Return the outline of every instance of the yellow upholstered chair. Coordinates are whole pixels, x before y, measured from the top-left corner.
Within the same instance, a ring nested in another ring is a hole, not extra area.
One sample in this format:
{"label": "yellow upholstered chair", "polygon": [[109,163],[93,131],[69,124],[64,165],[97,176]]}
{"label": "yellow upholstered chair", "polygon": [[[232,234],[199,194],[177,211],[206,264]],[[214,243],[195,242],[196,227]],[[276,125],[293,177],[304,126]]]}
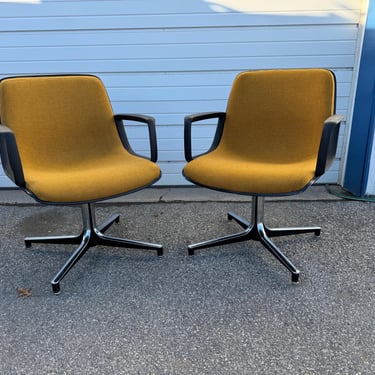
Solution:
{"label": "yellow upholstered chair", "polygon": [[[295,194],[303,191],[328,169],[335,157],[341,116],[335,114],[336,83],[334,74],[330,70],[320,69],[279,69],[242,72],[235,78],[228,101],[226,112],[202,113],[185,117],[185,157],[188,163],[183,170],[183,175],[194,184],[221,191],[249,195],[253,196],[251,222],[245,220],[233,213],[228,213],[228,218],[236,221],[245,230],[234,234],[188,246],[189,254],[193,255],[195,250],[252,239],[261,242],[291,273],[293,283],[299,280],[299,271],[269,237],[312,232],[319,236],[321,229],[317,227],[270,229],[263,222],[264,196],[279,196]],[[204,154],[192,156],[191,130],[193,122],[217,118],[217,129],[211,148]]]}
{"label": "yellow upholstered chair", "polygon": [[[160,178],[161,172],[156,163],[157,153],[155,126],[154,118],[148,116],[125,114],[114,115],[105,87],[99,78],[91,75],[59,75],[55,76],[12,77],[1,79],[0,84],[0,149],[3,168],[12,181],[39,202],[56,205],[79,205],[82,211],[83,227],[82,233],[76,236],[40,237],[25,238],[25,242],[28,247],[34,242],[79,244],[80,245],[52,280],[52,288],[55,293],[60,292],[60,282],[90,246],[103,245],[156,250],[157,255],[162,255],[162,245],[113,237],[103,234],[114,222],[118,222],[120,215],[114,215],[98,227],[95,221],[94,203],[99,201],[133,192],[149,186]],[[150,143],[150,158],[138,155],[132,149],[127,138],[123,121],[127,120],[148,124]]]}

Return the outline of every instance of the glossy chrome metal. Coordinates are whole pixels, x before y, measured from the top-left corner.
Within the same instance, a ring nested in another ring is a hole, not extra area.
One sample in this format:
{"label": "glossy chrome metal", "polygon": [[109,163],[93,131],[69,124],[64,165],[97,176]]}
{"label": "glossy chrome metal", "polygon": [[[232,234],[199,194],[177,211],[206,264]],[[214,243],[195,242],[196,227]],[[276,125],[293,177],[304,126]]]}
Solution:
{"label": "glossy chrome metal", "polygon": [[156,250],[159,257],[163,254],[163,245],[125,239],[106,235],[103,233],[115,222],[119,222],[119,215],[113,215],[101,225],[96,226],[95,211],[93,204],[85,204],[81,206],[83,226],[81,234],[74,236],[31,237],[25,238],[25,243],[27,247],[31,247],[31,243],[45,243],[68,244],[80,244],[78,247],[51,281],[53,293],[58,294],[60,291],[60,282],[70,270],[86,252],[89,248],[98,245],[133,248]]}
{"label": "glossy chrome metal", "polygon": [[274,237],[314,232],[316,236],[320,235],[321,231],[321,227],[305,227],[283,228],[268,228],[264,223],[264,197],[254,196],[252,203],[252,219],[251,223],[245,220],[241,217],[232,212],[228,212],[228,219],[236,222],[245,230],[240,232],[194,244],[188,246],[188,254],[193,255],[196,250],[222,245],[250,240],[260,241],[290,272],[292,277],[292,282],[298,282],[300,272],[275,244],[269,237]]}

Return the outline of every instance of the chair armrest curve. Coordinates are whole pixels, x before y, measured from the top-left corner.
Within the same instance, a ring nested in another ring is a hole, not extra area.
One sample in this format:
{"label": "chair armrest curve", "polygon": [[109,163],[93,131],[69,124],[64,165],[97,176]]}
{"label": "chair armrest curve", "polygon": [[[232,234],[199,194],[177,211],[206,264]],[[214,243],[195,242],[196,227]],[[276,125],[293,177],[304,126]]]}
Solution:
{"label": "chair armrest curve", "polygon": [[16,138],[12,130],[1,123],[0,128],[0,153],[2,165],[5,172],[8,177],[18,186],[25,189],[25,183],[23,170],[21,161],[17,145]]}
{"label": "chair armrest curve", "polygon": [[322,133],[318,154],[317,162],[316,167],[315,176],[318,177],[324,174],[329,168],[333,162],[335,158],[337,147],[339,131],[340,126],[343,116],[339,115],[332,115],[325,120]]}
{"label": "chair armrest curve", "polygon": [[[188,162],[199,156],[209,152],[215,149],[218,145],[220,141],[223,129],[226,116],[226,112],[205,112],[201,113],[198,113],[185,116],[184,121],[184,142],[185,158],[187,162]],[[218,119],[217,124],[215,135],[212,143],[208,151],[204,153],[198,155],[192,156],[192,138],[191,133],[192,123],[195,122],[209,119],[216,118]]]}
{"label": "chair armrest curve", "polygon": [[128,151],[137,156],[145,157],[136,153],[132,148],[129,142],[123,122],[125,120],[144,123],[148,126],[149,141],[150,147],[150,160],[156,163],[158,156],[155,121],[154,117],[146,115],[140,114],[115,114],[114,118],[117,128],[119,135],[124,146]]}

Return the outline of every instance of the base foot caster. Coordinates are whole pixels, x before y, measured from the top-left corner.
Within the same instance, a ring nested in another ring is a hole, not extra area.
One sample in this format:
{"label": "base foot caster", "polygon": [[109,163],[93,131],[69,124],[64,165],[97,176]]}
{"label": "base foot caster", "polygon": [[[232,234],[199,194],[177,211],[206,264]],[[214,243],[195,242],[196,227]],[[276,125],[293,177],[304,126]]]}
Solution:
{"label": "base foot caster", "polygon": [[299,281],[299,271],[295,272],[292,273],[292,277],[291,279],[293,283],[298,283]]}
{"label": "base foot caster", "polygon": [[52,282],[51,285],[52,285],[52,289],[53,293],[57,295],[58,294],[60,294],[60,283],[56,283]]}

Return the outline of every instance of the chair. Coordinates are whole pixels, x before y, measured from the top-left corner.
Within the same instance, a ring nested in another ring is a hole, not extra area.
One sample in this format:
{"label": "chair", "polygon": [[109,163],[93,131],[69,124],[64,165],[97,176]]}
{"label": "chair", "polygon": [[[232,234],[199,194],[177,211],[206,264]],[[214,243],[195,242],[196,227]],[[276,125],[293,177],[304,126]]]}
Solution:
{"label": "chair", "polygon": [[[114,215],[101,225],[96,225],[95,214],[95,203],[104,200],[133,192],[149,186],[156,182],[161,176],[160,168],[156,165],[157,155],[156,135],[154,119],[148,116],[125,114],[113,115],[111,106],[105,87],[99,78],[91,75],[57,75],[49,76],[10,77],[0,80],[0,147],[2,164],[6,174],[19,187],[39,202],[54,205],[72,205],[81,207],[82,214],[83,230],[79,235],[48,237],[29,237],[25,239],[26,246],[30,247],[32,243],[77,244],[78,247],[51,282],[53,293],[60,293],[60,282],[90,247],[100,245],[156,250],[157,255],[162,255],[163,249],[161,245],[109,236],[103,233],[114,223],[119,221],[119,215]],[[150,158],[138,155],[132,150],[125,131],[124,121],[148,124],[150,151]]]}
{"label": "chair", "polygon": [[[194,184],[215,190],[252,196],[252,213],[250,222],[229,211],[227,219],[236,221],[243,229],[241,232],[187,246],[191,256],[199,249],[249,240],[259,241],[289,270],[293,282],[298,282],[300,272],[270,238],[273,237],[312,232],[320,236],[321,227],[287,228],[271,229],[264,224],[264,197],[269,196],[282,196],[300,193],[308,187],[329,168],[335,157],[341,116],[335,114],[336,83],[334,73],[324,69],[279,69],[242,72],[235,78],[228,101],[226,112],[216,112],[195,114],[185,117],[184,138],[186,164],[183,170],[184,177]],[[191,135],[193,123],[214,118],[217,122],[216,132],[211,147],[206,153],[193,156]]]}

